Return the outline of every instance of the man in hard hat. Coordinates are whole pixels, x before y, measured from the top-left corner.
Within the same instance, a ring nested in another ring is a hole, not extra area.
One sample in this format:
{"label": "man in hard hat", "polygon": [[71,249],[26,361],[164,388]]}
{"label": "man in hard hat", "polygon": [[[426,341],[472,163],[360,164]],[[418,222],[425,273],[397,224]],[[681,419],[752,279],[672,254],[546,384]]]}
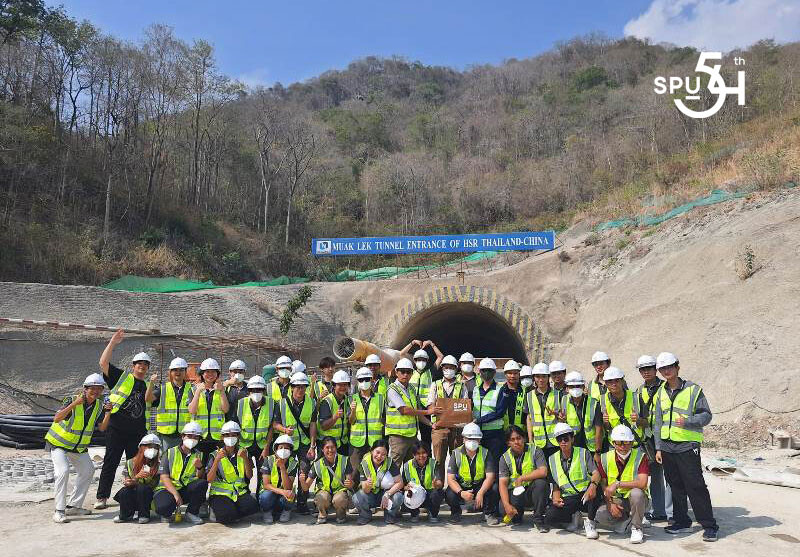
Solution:
{"label": "man in hard hat", "polygon": [[361,461],[376,441],[385,439],[384,430],[386,411],[386,400],[383,394],[374,391],[373,372],[370,368],[365,366],[359,369],[356,374],[357,384],[357,393],[351,397],[349,416],[349,432],[350,460],[353,470],[360,470]]}
{"label": "man in hard hat", "polygon": [[198,449],[203,456],[204,464],[208,459],[210,454],[218,448],[221,442],[221,428],[225,421],[225,417],[230,409],[228,399],[224,392],[224,388],[220,376],[220,366],[217,360],[208,358],[202,361],[200,366],[201,380],[194,387],[194,396],[189,405],[189,410],[193,420],[201,424],[204,430],[204,436],[201,440]]}
{"label": "man in hard hat", "polygon": [[[112,407],[110,401],[104,405],[102,395],[106,384],[102,375],[94,373],[85,378],[82,391],[76,396],[66,398],[61,409],[54,413],[53,422],[45,436],[45,448],[50,452],[54,473],[54,491],[55,509],[52,520],[57,523],[69,522],[67,515],[82,515],[91,514],[91,510],[83,508],[83,503],[94,474],[94,467],[87,452],[96,424],[100,431],[105,431],[109,425]],[[78,475],[68,500],[67,496],[70,463]]]}
{"label": "man in hard hat", "polygon": [[293,372],[292,367],[292,360],[288,356],[284,355],[276,359],[275,367],[277,372],[277,376],[272,382],[268,383],[267,396],[271,396],[277,406],[280,401],[289,396],[288,392],[290,387],[290,378]]}
{"label": "man in hard hat", "polygon": [[380,356],[376,354],[368,354],[365,360],[365,366],[371,371],[373,379],[373,384],[372,391],[375,393],[380,394],[385,398],[387,394],[388,387],[392,379],[388,375],[381,372],[381,368],[382,362]]}
{"label": "man in hard hat", "polygon": [[566,365],[560,360],[551,361],[548,367],[551,384],[559,400],[562,398],[566,390],[565,378],[566,374]]}
{"label": "man in hard hat", "polygon": [[634,436],[634,446],[639,447],[643,440],[643,430],[638,424],[640,414],[638,397],[631,390],[627,389],[623,371],[615,366],[611,366],[604,371],[603,380],[607,389],[600,399],[601,412],[605,431],[610,432],[615,427],[620,424],[624,425],[631,429]]}
{"label": "man in hard hat", "polygon": [[[410,383],[416,390],[420,400],[423,403],[427,401],[430,388],[433,382],[433,378],[434,370],[438,370],[444,355],[439,349],[433,341],[429,340],[422,341],[416,340],[408,344],[402,352],[408,354],[415,344],[419,347],[413,355],[413,360],[415,368],[411,378]],[[431,446],[432,434],[431,426],[422,421],[419,425],[421,440],[429,447]],[[432,367],[429,362],[429,355],[427,351],[428,346],[432,349],[436,356],[435,362]]]}
{"label": "man in hard hat", "polygon": [[558,419],[561,401],[557,398],[557,394],[550,386],[550,377],[548,365],[540,362],[534,365],[532,369],[535,384],[535,388],[527,393],[524,410],[528,417],[527,426],[529,441],[543,451],[546,458],[558,450],[552,434]]}
{"label": "man in hard hat", "polygon": [[335,370],[335,360],[329,356],[325,356],[320,361],[318,365],[319,373],[314,375],[311,379],[312,383],[311,395],[318,404],[329,394],[333,392],[333,383],[332,381]]}
{"label": "man in hard hat", "polygon": [[123,330],[119,329],[114,333],[99,359],[99,367],[111,391],[109,396],[112,406],[110,422],[105,438],[106,447],[96,495],[97,500],[94,507],[98,509],[107,509],[107,500],[110,494],[115,475],[123,453],[126,459],[133,458],[138,451],[138,442],[147,432],[145,395],[147,390],[147,375],[151,362],[150,356],[144,351],[133,356],[130,369],[123,370],[113,365],[111,360],[115,347],[121,343],[124,337]]}
{"label": "man in hard hat", "polygon": [[519,426],[511,424],[506,434],[508,449],[499,461],[499,492],[506,518],[510,517],[512,525],[522,525],[526,505],[533,507],[533,523],[539,533],[547,533],[550,527],[545,524],[544,519],[549,491],[546,460],[543,451],[534,445],[527,443],[527,434]]}
{"label": "man in hard hat", "polygon": [[654,434],[656,450],[656,461],[663,465],[666,480],[672,491],[673,515],[674,523],[664,529],[671,534],[689,531],[691,520],[688,514],[687,497],[691,503],[695,518],[704,528],[703,540],[712,542],[717,540],[718,525],[714,517],[709,493],[702,474],[700,450],[703,439],[703,427],[710,423],[712,415],[708,402],[702,390],[697,384],[679,377],[680,368],[678,359],[673,353],[663,352],[657,356],[657,370],[665,380],[656,396],[655,409]]}
{"label": "man in hard hat", "polygon": [[[317,422],[317,408],[315,402],[308,392],[310,382],[308,376],[302,372],[297,372],[291,378],[291,394],[286,398],[281,399],[275,410],[273,418],[273,428],[279,432],[291,436],[300,462],[300,472],[306,475],[317,455],[317,441],[318,437]],[[297,514],[309,514],[307,504],[307,491],[302,490],[298,493]]]}
{"label": "man in hard hat", "polygon": [[235,413],[239,400],[246,397],[248,393],[247,385],[245,381],[245,376],[247,369],[246,364],[243,360],[237,359],[232,362],[229,366],[229,377],[223,384],[229,403],[230,410],[227,417],[230,421],[235,419]]}
{"label": "man in hard hat", "polygon": [[241,429],[238,423],[234,421],[227,421],[221,428],[223,444],[212,456],[207,467],[207,480],[209,484],[209,491],[208,502],[214,514],[215,521],[221,524],[231,524],[259,511],[259,504],[250,492],[249,484],[253,474],[252,464],[247,454],[247,450],[240,446],[240,437]]}
{"label": "man in hard hat", "polygon": [[[655,454],[655,442],[653,436],[653,429],[655,421],[655,414],[654,409],[656,394],[663,383],[657,376],[656,363],[656,358],[649,355],[643,355],[638,358],[636,366],[643,380],[643,384],[636,389],[635,394],[640,406],[639,424],[643,429],[643,439],[648,448],[648,454]],[[672,505],[671,490],[665,480],[662,465],[654,460],[650,460],[650,490],[652,511],[645,516],[649,521],[669,521],[672,517]]]}
{"label": "man in hard hat", "polygon": [[194,395],[192,388],[186,381],[186,373],[188,365],[185,359],[178,357],[169,362],[168,381],[163,384],[158,384],[158,378],[156,374],[151,375],[151,381],[146,390],[145,400],[151,407],[156,409],[156,431],[161,441],[162,453],[166,452],[169,448],[179,445],[181,441],[181,432],[183,426],[191,420],[189,405]]}
{"label": "man in hard hat", "polygon": [[205,502],[208,485],[202,454],[196,449],[203,434],[203,429],[199,423],[192,421],[185,425],[182,431],[182,443],[168,450],[160,462],[160,482],[155,490],[153,500],[156,512],[162,517],[167,519],[173,516],[177,509],[186,502],[187,506],[185,518],[190,524],[203,524],[203,520],[199,515],[200,506]]}
{"label": "man in hard hat", "polygon": [[504,417],[504,430],[506,433],[511,425],[515,425],[521,428],[526,428],[527,416],[524,409],[525,403],[525,393],[520,384],[520,374],[521,368],[520,364],[513,360],[508,360],[504,366],[504,373],[506,381],[501,387],[504,396],[508,401],[506,405],[507,408]]}
{"label": "man in hard hat", "polygon": [[459,381],[465,385],[467,398],[471,398],[476,385],[475,362],[474,356],[468,352],[464,352],[459,358]]}
{"label": "man in hard hat", "polygon": [[[447,355],[442,359],[441,368],[443,375],[442,379],[436,380],[429,391],[426,405],[429,410],[437,408],[439,401],[445,399],[456,399],[467,400],[465,385],[457,380],[457,369],[458,363],[453,355]],[[447,455],[460,444],[459,427],[441,427],[437,424],[438,416],[434,413],[431,418],[433,424],[432,443],[433,459],[436,463],[439,477],[444,477],[444,468]]]}
{"label": "man in hard hat", "polygon": [[495,382],[496,366],[495,362],[489,358],[483,358],[478,365],[481,383],[477,385],[473,391],[473,421],[480,427],[483,434],[481,444],[489,450],[494,462],[498,462],[500,457],[504,453],[506,448],[503,430],[504,416],[506,415],[509,399],[507,395],[508,391],[503,391],[500,386]]}
{"label": "man in hard hat", "polygon": [[[595,519],[598,508],[604,499],[600,489],[601,476],[595,465],[591,452],[585,448],[574,445],[575,436],[573,428],[563,422],[556,425],[554,434],[560,450],[548,458],[549,479],[553,486],[552,503],[545,514],[545,523],[551,526],[560,523],[571,523],[567,528],[571,531],[578,531],[582,511],[589,515],[584,520],[584,534],[589,539],[597,539],[598,535],[596,530]],[[569,375],[566,380],[569,385]]]}
{"label": "man in hard hat", "polygon": [[447,469],[447,488],[445,492],[445,499],[451,509],[451,522],[460,523],[462,512],[462,504],[473,510],[483,510],[484,518],[487,524],[491,526],[497,525],[499,521],[496,515],[499,496],[496,482],[497,466],[489,451],[480,444],[483,434],[480,427],[473,422],[465,426],[462,432],[464,444],[453,451]]}
{"label": "man in hard hat", "polygon": [[574,371],[568,373],[565,379],[566,393],[562,396],[561,411],[559,419],[571,427],[574,433],[574,438],[570,441],[574,446],[587,449],[590,455],[600,457],[598,452],[603,448],[596,445],[597,433],[602,431],[603,424],[600,403],[589,397],[585,391],[585,381],[579,372]]}
{"label": "man in hard hat", "polygon": [[432,415],[435,410],[424,407],[414,386],[410,384],[414,365],[408,358],[402,358],[395,364],[395,381],[391,383],[387,392],[385,433],[388,439],[392,461],[399,467],[411,456],[410,451],[413,444],[417,437],[420,422],[432,425],[427,416]]}
{"label": "man in hard hat", "polygon": [[630,543],[635,544],[642,543],[644,539],[642,530],[645,513],[648,503],[649,462],[643,449],[634,446],[635,438],[630,428],[625,425],[616,425],[609,435],[614,448],[602,454],[598,470],[603,480],[605,505],[599,509],[596,516],[597,522],[609,525],[618,533],[625,533],[630,526]]}
{"label": "man in hard hat", "polygon": [[[247,380],[247,396],[238,401],[235,412],[235,421],[241,426],[240,439],[240,445],[247,450],[248,458],[255,466],[255,470],[260,469],[263,461],[268,454],[270,444],[272,419],[274,412],[274,402],[272,398],[265,396],[266,384],[263,377],[256,375]],[[258,480],[260,486],[261,479],[259,475]]]}
{"label": "man in hard hat", "polygon": [[597,401],[600,401],[602,396],[607,391],[603,381],[603,375],[605,371],[611,364],[611,358],[605,352],[597,351],[592,355],[591,364],[595,372],[595,377],[589,384],[588,389],[588,393],[590,397]]}
{"label": "man in hard hat", "polygon": [[318,403],[318,429],[320,437],[330,436],[337,440],[337,451],[344,456],[349,456],[349,416],[351,404],[350,397],[351,378],[345,370],[339,370],[332,375],[332,382],[333,390]]}

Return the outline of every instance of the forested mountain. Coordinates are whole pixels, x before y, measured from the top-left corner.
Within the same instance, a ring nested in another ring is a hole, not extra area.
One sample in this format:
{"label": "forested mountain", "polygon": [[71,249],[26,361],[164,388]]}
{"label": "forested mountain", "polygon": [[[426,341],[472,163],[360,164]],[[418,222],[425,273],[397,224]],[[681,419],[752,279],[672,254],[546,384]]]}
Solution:
{"label": "forested mountain", "polygon": [[[696,121],[679,113],[669,96],[653,94],[654,76],[693,76],[697,50],[592,36],[574,39],[533,58],[472,67],[462,72],[398,58],[366,58],[303,83],[249,89],[220,72],[212,47],[201,39],[188,45],[162,24],[149,27],[137,44],[122,41],[37,0],[0,1],[0,280],[98,284],[126,273],[156,276],[174,275],[233,282],[277,275],[320,276],[325,270],[308,255],[310,237],[473,232],[564,225],[576,210],[617,189],[668,191],[687,176],[695,163],[716,166],[749,145],[729,142],[736,129],[757,121],[778,134],[781,126],[800,124],[800,44],[776,45],[767,39],[738,54],[747,60],[747,108],[739,107],[732,98],[711,118]],[[736,83],[732,63],[722,66],[728,84]],[[772,174],[778,178],[793,170],[781,168]]]}

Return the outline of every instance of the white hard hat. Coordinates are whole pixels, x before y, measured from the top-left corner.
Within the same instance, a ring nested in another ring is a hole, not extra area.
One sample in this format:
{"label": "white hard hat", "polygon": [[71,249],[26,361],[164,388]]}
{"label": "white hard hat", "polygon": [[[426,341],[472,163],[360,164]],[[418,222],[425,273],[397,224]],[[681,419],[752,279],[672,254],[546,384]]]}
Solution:
{"label": "white hard hat", "polygon": [[264,379],[261,375],[256,375],[250,378],[249,378],[247,382],[247,386],[248,390],[255,389],[266,389],[266,383]]}
{"label": "white hard hat", "polygon": [[563,422],[558,422],[555,426],[553,433],[553,438],[557,438],[561,435],[570,433],[573,434],[575,433],[574,429],[568,424]]}
{"label": "white hard hat", "polygon": [[633,433],[629,427],[625,425],[622,424],[615,426],[611,432],[610,437],[611,441],[628,441],[632,442],[636,440],[635,439]]}
{"label": "white hard hat", "polygon": [[276,369],[279,368],[292,368],[292,361],[290,357],[284,355],[279,357],[276,361],[275,365]]}
{"label": "white hard hat", "polygon": [[662,352],[657,356],[656,365],[657,369],[670,366],[679,363],[678,358],[673,354],[669,352]]}
{"label": "white hard hat", "polygon": [[547,364],[540,362],[532,366],[532,375],[549,375],[549,369]]}
{"label": "white hard hat", "polygon": [[295,386],[306,386],[310,385],[308,376],[304,372],[299,372],[292,375],[290,381],[290,385]]}
{"label": "white hard hat", "polygon": [[98,373],[92,373],[86,377],[83,383],[83,387],[96,386],[100,386],[105,387],[106,383],[103,376]]}
{"label": "white hard hat", "polygon": [[565,365],[562,361],[557,360],[551,362],[548,367],[549,373],[559,372],[564,371],[567,369]]}
{"label": "white hard hat", "polygon": [[637,369],[640,369],[644,367],[652,367],[656,366],[656,359],[649,355],[643,355],[638,358],[636,365]]}
{"label": "white hard hat", "polygon": [[465,425],[462,432],[462,438],[482,439],[483,435],[481,429],[476,423],[472,422]]}
{"label": "white hard hat", "polygon": [[148,364],[152,362],[152,361],[149,355],[145,352],[140,352],[135,355],[132,359],[132,363],[135,363],[141,361],[147,362]]}
{"label": "white hard hat", "polygon": [[503,368],[504,373],[505,372],[512,371],[520,371],[520,364],[513,360],[508,360],[505,364]]}
{"label": "white hard hat", "polygon": [[233,433],[237,433],[237,434],[241,433],[241,427],[237,422],[233,421],[228,421],[223,424],[221,431],[222,435]]}
{"label": "white hard hat", "polygon": [[332,379],[332,384],[341,384],[343,383],[350,384],[351,380],[349,374],[343,370],[339,370],[334,373]]}
{"label": "white hard hat", "polygon": [[474,365],[475,360],[473,355],[469,352],[465,352],[460,356],[459,361],[461,363],[466,362],[473,363]]}
{"label": "white hard hat", "polygon": [[478,366],[479,370],[487,369],[496,370],[496,364],[493,359],[489,358],[482,358]]}
{"label": "white hard hat", "polygon": [[200,368],[201,372],[208,370],[215,370],[220,371],[220,366],[216,359],[210,358],[206,358],[201,364]]}
{"label": "white hard hat", "polygon": [[169,370],[176,369],[185,369],[189,367],[185,359],[178,357],[172,360],[169,365]]}
{"label": "white hard hat", "polygon": [[603,381],[618,379],[624,379],[624,372],[620,369],[614,366],[610,366],[604,371],[603,376]]}
{"label": "white hard hat", "polygon": [[446,355],[443,359],[441,363],[442,366],[446,365],[450,365],[456,367],[458,366],[458,362],[455,357],[451,355]]}
{"label": "white hard hat", "polygon": [[304,372],[306,371],[306,366],[302,361],[298,359],[291,362],[291,368],[293,373]]}
{"label": "white hard hat", "polygon": [[600,351],[596,351],[592,356],[591,361],[591,363],[595,363],[599,362],[610,361],[610,357],[604,352]]}
{"label": "white hard hat", "polygon": [[362,367],[357,370],[356,376],[357,380],[368,379],[373,379],[373,374],[371,369],[367,367]]}
{"label": "white hard hat", "polygon": [[394,477],[391,473],[387,471],[383,476],[380,482],[381,489],[386,490],[390,489],[394,483]]}
{"label": "white hard hat", "polygon": [[574,371],[568,373],[565,378],[566,385],[571,386],[583,386],[585,383],[583,378],[580,372]]}
{"label": "white hard hat", "polygon": [[413,358],[414,359],[423,359],[427,361],[429,357],[428,353],[424,350],[423,349],[419,349],[414,353]]}
{"label": "white hard hat", "polygon": [[293,442],[292,437],[286,434],[282,434],[276,438],[273,442],[273,449],[281,444],[285,444],[289,445],[293,447]]}
{"label": "white hard hat", "polygon": [[415,485],[410,489],[406,490],[404,496],[404,503],[407,508],[413,510],[418,509],[425,501],[427,493],[425,488],[419,485]]}
{"label": "white hard hat", "polygon": [[240,360],[237,359],[231,363],[229,367],[229,371],[237,370],[241,370],[243,371],[247,369],[246,363],[244,361]]}
{"label": "white hard hat", "polygon": [[366,365],[375,364],[381,364],[381,358],[376,354],[369,354],[366,358],[365,363]]}
{"label": "white hard hat", "polygon": [[530,365],[523,365],[520,370],[520,377],[529,377],[533,375],[533,371]]}
{"label": "white hard hat", "polygon": [[182,429],[181,433],[186,434],[203,435],[203,428],[199,423],[195,421],[191,421],[186,424]]}
{"label": "white hard hat", "polygon": [[414,366],[412,362],[407,358],[402,358],[396,363],[395,368],[396,369],[414,369]]}
{"label": "white hard hat", "polygon": [[139,442],[139,446],[144,445],[160,445],[161,443],[160,438],[156,434],[150,433],[144,436]]}

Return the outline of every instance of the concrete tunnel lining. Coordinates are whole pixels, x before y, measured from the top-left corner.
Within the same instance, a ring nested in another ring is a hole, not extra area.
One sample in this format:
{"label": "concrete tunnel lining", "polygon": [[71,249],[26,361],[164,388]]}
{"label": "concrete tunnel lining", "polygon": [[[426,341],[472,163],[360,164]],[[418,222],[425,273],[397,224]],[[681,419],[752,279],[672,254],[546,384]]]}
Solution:
{"label": "concrete tunnel lining", "polygon": [[451,354],[457,357],[464,352],[470,352],[477,356],[500,357],[509,357],[523,363],[528,363],[528,357],[523,340],[507,320],[495,312],[479,304],[467,302],[452,302],[438,304],[417,313],[398,331],[392,344],[393,348],[400,349],[413,339],[432,340],[444,354]]}

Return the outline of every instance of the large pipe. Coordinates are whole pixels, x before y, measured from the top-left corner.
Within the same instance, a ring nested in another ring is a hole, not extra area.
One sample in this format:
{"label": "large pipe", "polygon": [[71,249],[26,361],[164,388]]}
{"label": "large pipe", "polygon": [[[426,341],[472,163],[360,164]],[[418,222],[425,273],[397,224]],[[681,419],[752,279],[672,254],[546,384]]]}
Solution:
{"label": "large pipe", "polygon": [[395,363],[402,357],[402,353],[397,350],[389,348],[381,348],[374,344],[357,338],[343,336],[336,339],[333,348],[333,353],[339,360],[347,362],[363,362],[369,354],[377,354],[381,359],[381,371],[386,374],[393,370]]}

